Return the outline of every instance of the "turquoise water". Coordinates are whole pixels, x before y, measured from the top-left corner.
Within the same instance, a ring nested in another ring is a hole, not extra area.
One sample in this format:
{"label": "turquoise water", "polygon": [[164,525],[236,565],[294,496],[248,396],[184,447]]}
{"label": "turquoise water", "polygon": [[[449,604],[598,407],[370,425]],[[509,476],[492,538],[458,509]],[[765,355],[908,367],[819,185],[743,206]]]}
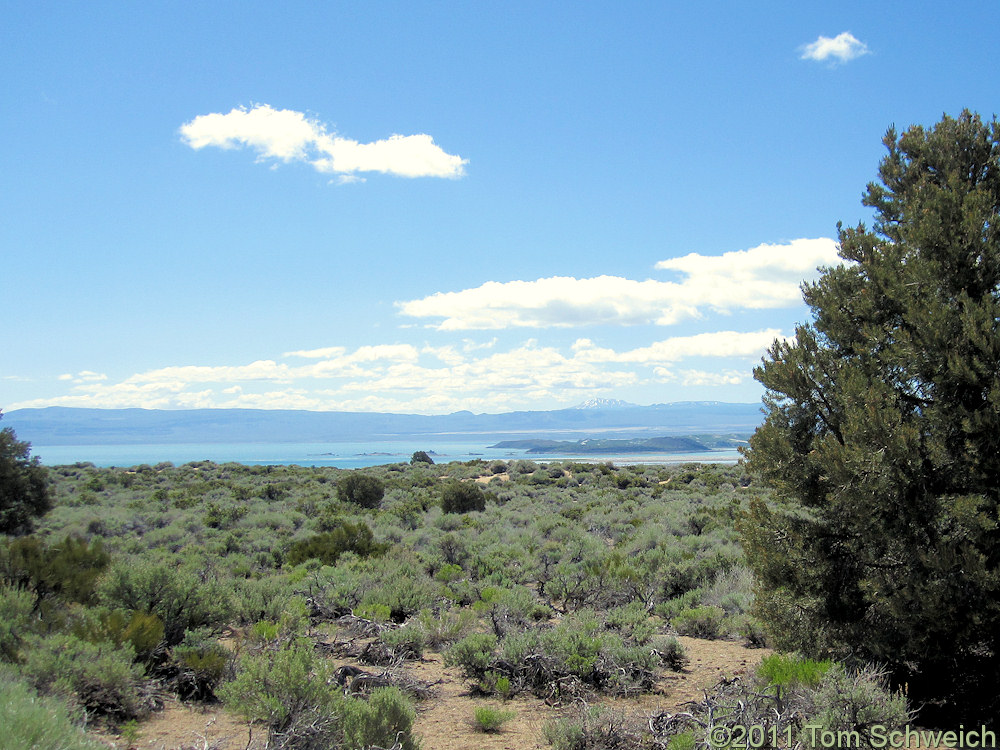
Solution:
{"label": "turquoise water", "polygon": [[636,464],[706,462],[735,463],[740,455],[734,450],[688,453],[580,455],[564,454],[531,454],[518,450],[487,448],[493,442],[417,439],[408,441],[341,443],[288,443],[186,444],[88,445],[32,446],[32,454],[49,466],[88,462],[104,467],[113,466],[124,467],[168,461],[178,465],[193,461],[209,460],[218,463],[233,462],[251,465],[267,464],[358,468],[390,463],[407,462],[416,450],[427,451],[436,462],[525,458],[538,462],[569,459],[590,462],[612,461],[617,464]]}

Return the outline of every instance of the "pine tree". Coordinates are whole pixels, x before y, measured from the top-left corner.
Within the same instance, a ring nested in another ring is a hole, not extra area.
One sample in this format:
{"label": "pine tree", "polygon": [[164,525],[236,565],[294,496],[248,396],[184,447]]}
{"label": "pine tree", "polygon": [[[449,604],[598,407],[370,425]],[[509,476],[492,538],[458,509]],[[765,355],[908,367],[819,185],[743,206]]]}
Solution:
{"label": "pine tree", "polygon": [[776,341],[754,375],[765,387],[766,420],[749,443],[747,467],[767,481],[779,503],[770,508],[756,501],[741,526],[747,556],[759,579],[758,611],[781,647],[886,663],[915,700],[944,705],[950,716],[992,719],[1000,704],[995,676],[1000,672],[1000,198],[1000,125],[965,111],[956,120],[946,116],[930,130],[913,126],[900,136],[890,128],[877,183],[869,184],[862,203],[874,209],[873,229],[838,227],[843,264],[825,270],[818,282],[802,287],[813,321],[797,327],[794,340]]}
{"label": "pine tree", "polygon": [[32,530],[34,517],[42,515],[50,509],[51,501],[45,469],[41,466],[38,459],[30,457],[30,443],[18,441],[14,430],[8,427],[0,430],[0,534],[10,534],[15,535],[28,533]]}

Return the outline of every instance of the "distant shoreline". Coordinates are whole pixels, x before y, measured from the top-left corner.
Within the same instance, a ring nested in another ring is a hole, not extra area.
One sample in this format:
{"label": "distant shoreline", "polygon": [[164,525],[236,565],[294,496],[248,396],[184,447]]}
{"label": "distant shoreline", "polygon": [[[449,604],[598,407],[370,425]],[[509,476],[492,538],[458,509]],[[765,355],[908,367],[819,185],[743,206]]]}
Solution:
{"label": "distant shoreline", "polygon": [[688,452],[664,452],[652,453],[627,450],[611,453],[583,453],[571,451],[544,454],[530,453],[523,449],[493,448],[481,440],[428,440],[421,437],[403,441],[334,443],[206,443],[70,445],[33,445],[32,452],[46,466],[90,463],[102,467],[127,467],[165,463],[177,465],[200,461],[249,465],[292,465],[354,469],[394,463],[408,463],[414,451],[424,450],[439,464],[454,462],[511,460],[607,462],[622,464],[735,463],[741,458],[735,449],[704,449]]}

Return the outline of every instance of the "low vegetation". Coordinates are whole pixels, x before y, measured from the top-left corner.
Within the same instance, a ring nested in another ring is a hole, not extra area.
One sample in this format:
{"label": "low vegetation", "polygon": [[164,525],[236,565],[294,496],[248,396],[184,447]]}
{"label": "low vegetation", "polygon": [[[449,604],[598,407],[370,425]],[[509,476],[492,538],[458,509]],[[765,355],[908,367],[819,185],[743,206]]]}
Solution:
{"label": "low vegetation", "polygon": [[498,709],[486,706],[481,706],[474,709],[474,719],[476,727],[481,731],[489,733],[500,731],[503,724],[515,717],[515,712],[511,710]]}
{"label": "low vegetation", "polygon": [[[754,580],[745,565],[734,526],[750,495],[765,497],[741,468],[733,466],[635,466],[517,461],[389,465],[355,472],[324,468],[192,464],[104,468],[83,464],[53,468],[48,486],[55,508],[38,521],[36,534],[0,543],[0,652],[17,690],[63,712],[69,732],[77,715],[132,731],[168,691],[187,701],[220,701],[266,734],[270,748],[315,748],[337,746],[417,748],[413,704],[434,692],[406,674],[405,664],[435,650],[462,673],[472,694],[504,701],[523,694],[555,703],[648,693],[659,677],[688,663],[676,634],[760,642],[761,630],[751,614]],[[834,725],[836,707],[868,700],[887,721],[905,710],[873,688],[878,681],[838,667],[772,657],[764,661],[759,684],[786,691],[824,691],[822,720]],[[644,747],[656,739],[642,721],[595,709],[552,723],[544,732],[554,747]],[[342,672],[323,644],[357,643],[350,655],[373,671]],[[483,732],[501,731],[511,711],[480,706],[473,723]],[[681,745],[697,732],[685,724],[669,742]],[[821,700],[802,703],[818,716]]]}
{"label": "low vegetation", "polygon": [[[415,747],[413,703],[434,692],[406,675],[405,664],[434,650],[462,672],[472,693],[503,701],[525,694],[552,701],[600,695],[629,696],[652,690],[658,675],[685,665],[684,650],[673,636],[686,621],[709,637],[740,637],[753,593],[733,526],[752,483],[737,466],[615,467],[604,464],[548,464],[517,460],[438,465],[418,461],[363,470],[198,463],[106,469],[84,464],[52,468],[46,488],[54,503],[31,536],[9,537],[0,544],[0,655],[20,689],[60,703],[66,713],[130,732],[169,692],[184,700],[221,702],[266,733],[270,747],[303,748],[336,746]],[[356,643],[350,656],[373,671],[343,678],[323,643]],[[486,709],[475,720],[484,732],[500,731],[509,710]]]}

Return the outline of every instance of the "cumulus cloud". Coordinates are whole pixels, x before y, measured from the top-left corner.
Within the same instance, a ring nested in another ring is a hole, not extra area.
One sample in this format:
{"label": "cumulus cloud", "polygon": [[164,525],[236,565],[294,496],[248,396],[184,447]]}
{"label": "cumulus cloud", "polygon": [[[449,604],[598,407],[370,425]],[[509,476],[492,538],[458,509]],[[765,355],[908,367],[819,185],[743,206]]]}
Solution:
{"label": "cumulus cloud", "polygon": [[590,339],[579,339],[572,345],[576,358],[582,361],[596,363],[600,362],[629,363],[648,365],[674,362],[693,357],[744,358],[757,358],[777,339],[783,337],[778,329],[767,329],[754,332],[723,331],[676,337],[659,341],[647,346],[620,352],[611,349],[598,347]]}
{"label": "cumulus cloud", "polygon": [[656,269],[676,271],[685,277],[680,282],[650,280],[640,281],[607,275],[584,279],[560,276],[527,281],[487,282],[478,287],[455,292],[439,292],[420,299],[395,303],[403,315],[419,318],[443,318],[435,327],[440,330],[567,327],[604,324],[625,325],[649,324],[670,325],[686,319],[701,317],[705,309],[727,312],[737,309],[762,309],[794,306],[801,301],[800,282],[816,277],[816,267],[838,263],[837,242],[828,238],[794,240],[785,244],[768,244],[715,256],[693,254],[656,263]]}
{"label": "cumulus cloud", "polygon": [[815,278],[819,267],[832,266],[840,262],[837,242],[829,238],[799,239],[783,244],[762,244],[751,249],[727,252],[719,256],[709,256],[693,253],[677,258],[660,261],[655,265],[656,269],[677,271],[688,277],[683,283],[686,293],[703,305],[726,311],[736,308],[755,309],[789,307],[801,302],[800,286],[803,281]]}
{"label": "cumulus cloud", "polygon": [[274,159],[286,163],[296,161],[307,162],[320,172],[340,175],[340,184],[361,181],[356,172],[378,172],[407,177],[461,177],[467,160],[447,153],[436,144],[430,134],[392,135],[388,138],[368,143],[361,143],[329,131],[325,125],[301,112],[290,110],[277,110],[265,104],[248,108],[234,108],[230,112],[200,115],[180,127],[180,134],[185,143],[196,150],[211,146],[227,149],[245,147],[256,150],[259,160]]}
{"label": "cumulus cloud", "polygon": [[687,370],[680,373],[681,384],[686,387],[697,386],[714,386],[737,385],[743,382],[748,378],[748,374],[731,370],[727,370],[720,372],[711,372],[700,370]]}
{"label": "cumulus cloud", "polygon": [[[744,381],[749,373],[749,358],[758,357],[781,332],[769,329],[751,332],[725,331],[664,339],[643,347],[615,349],[581,338],[569,347],[545,346],[532,339],[502,350],[491,340],[487,346],[452,345],[416,347],[406,344],[369,345],[350,350],[337,346],[290,352],[282,360],[262,359],[245,364],[172,366],[136,373],[117,382],[72,376],[63,395],[19,403],[9,408],[64,406],[115,408],[241,408],[386,411],[432,413],[457,410],[498,411],[577,403],[589,397],[629,387],[664,382],[686,385],[734,385]],[[689,359],[698,369],[674,369],[675,365]]]}
{"label": "cumulus cloud", "polygon": [[849,32],[843,32],[835,37],[831,38],[820,35],[817,40],[802,47],[801,59],[845,63],[856,58],[869,53],[867,45],[857,39]]}

